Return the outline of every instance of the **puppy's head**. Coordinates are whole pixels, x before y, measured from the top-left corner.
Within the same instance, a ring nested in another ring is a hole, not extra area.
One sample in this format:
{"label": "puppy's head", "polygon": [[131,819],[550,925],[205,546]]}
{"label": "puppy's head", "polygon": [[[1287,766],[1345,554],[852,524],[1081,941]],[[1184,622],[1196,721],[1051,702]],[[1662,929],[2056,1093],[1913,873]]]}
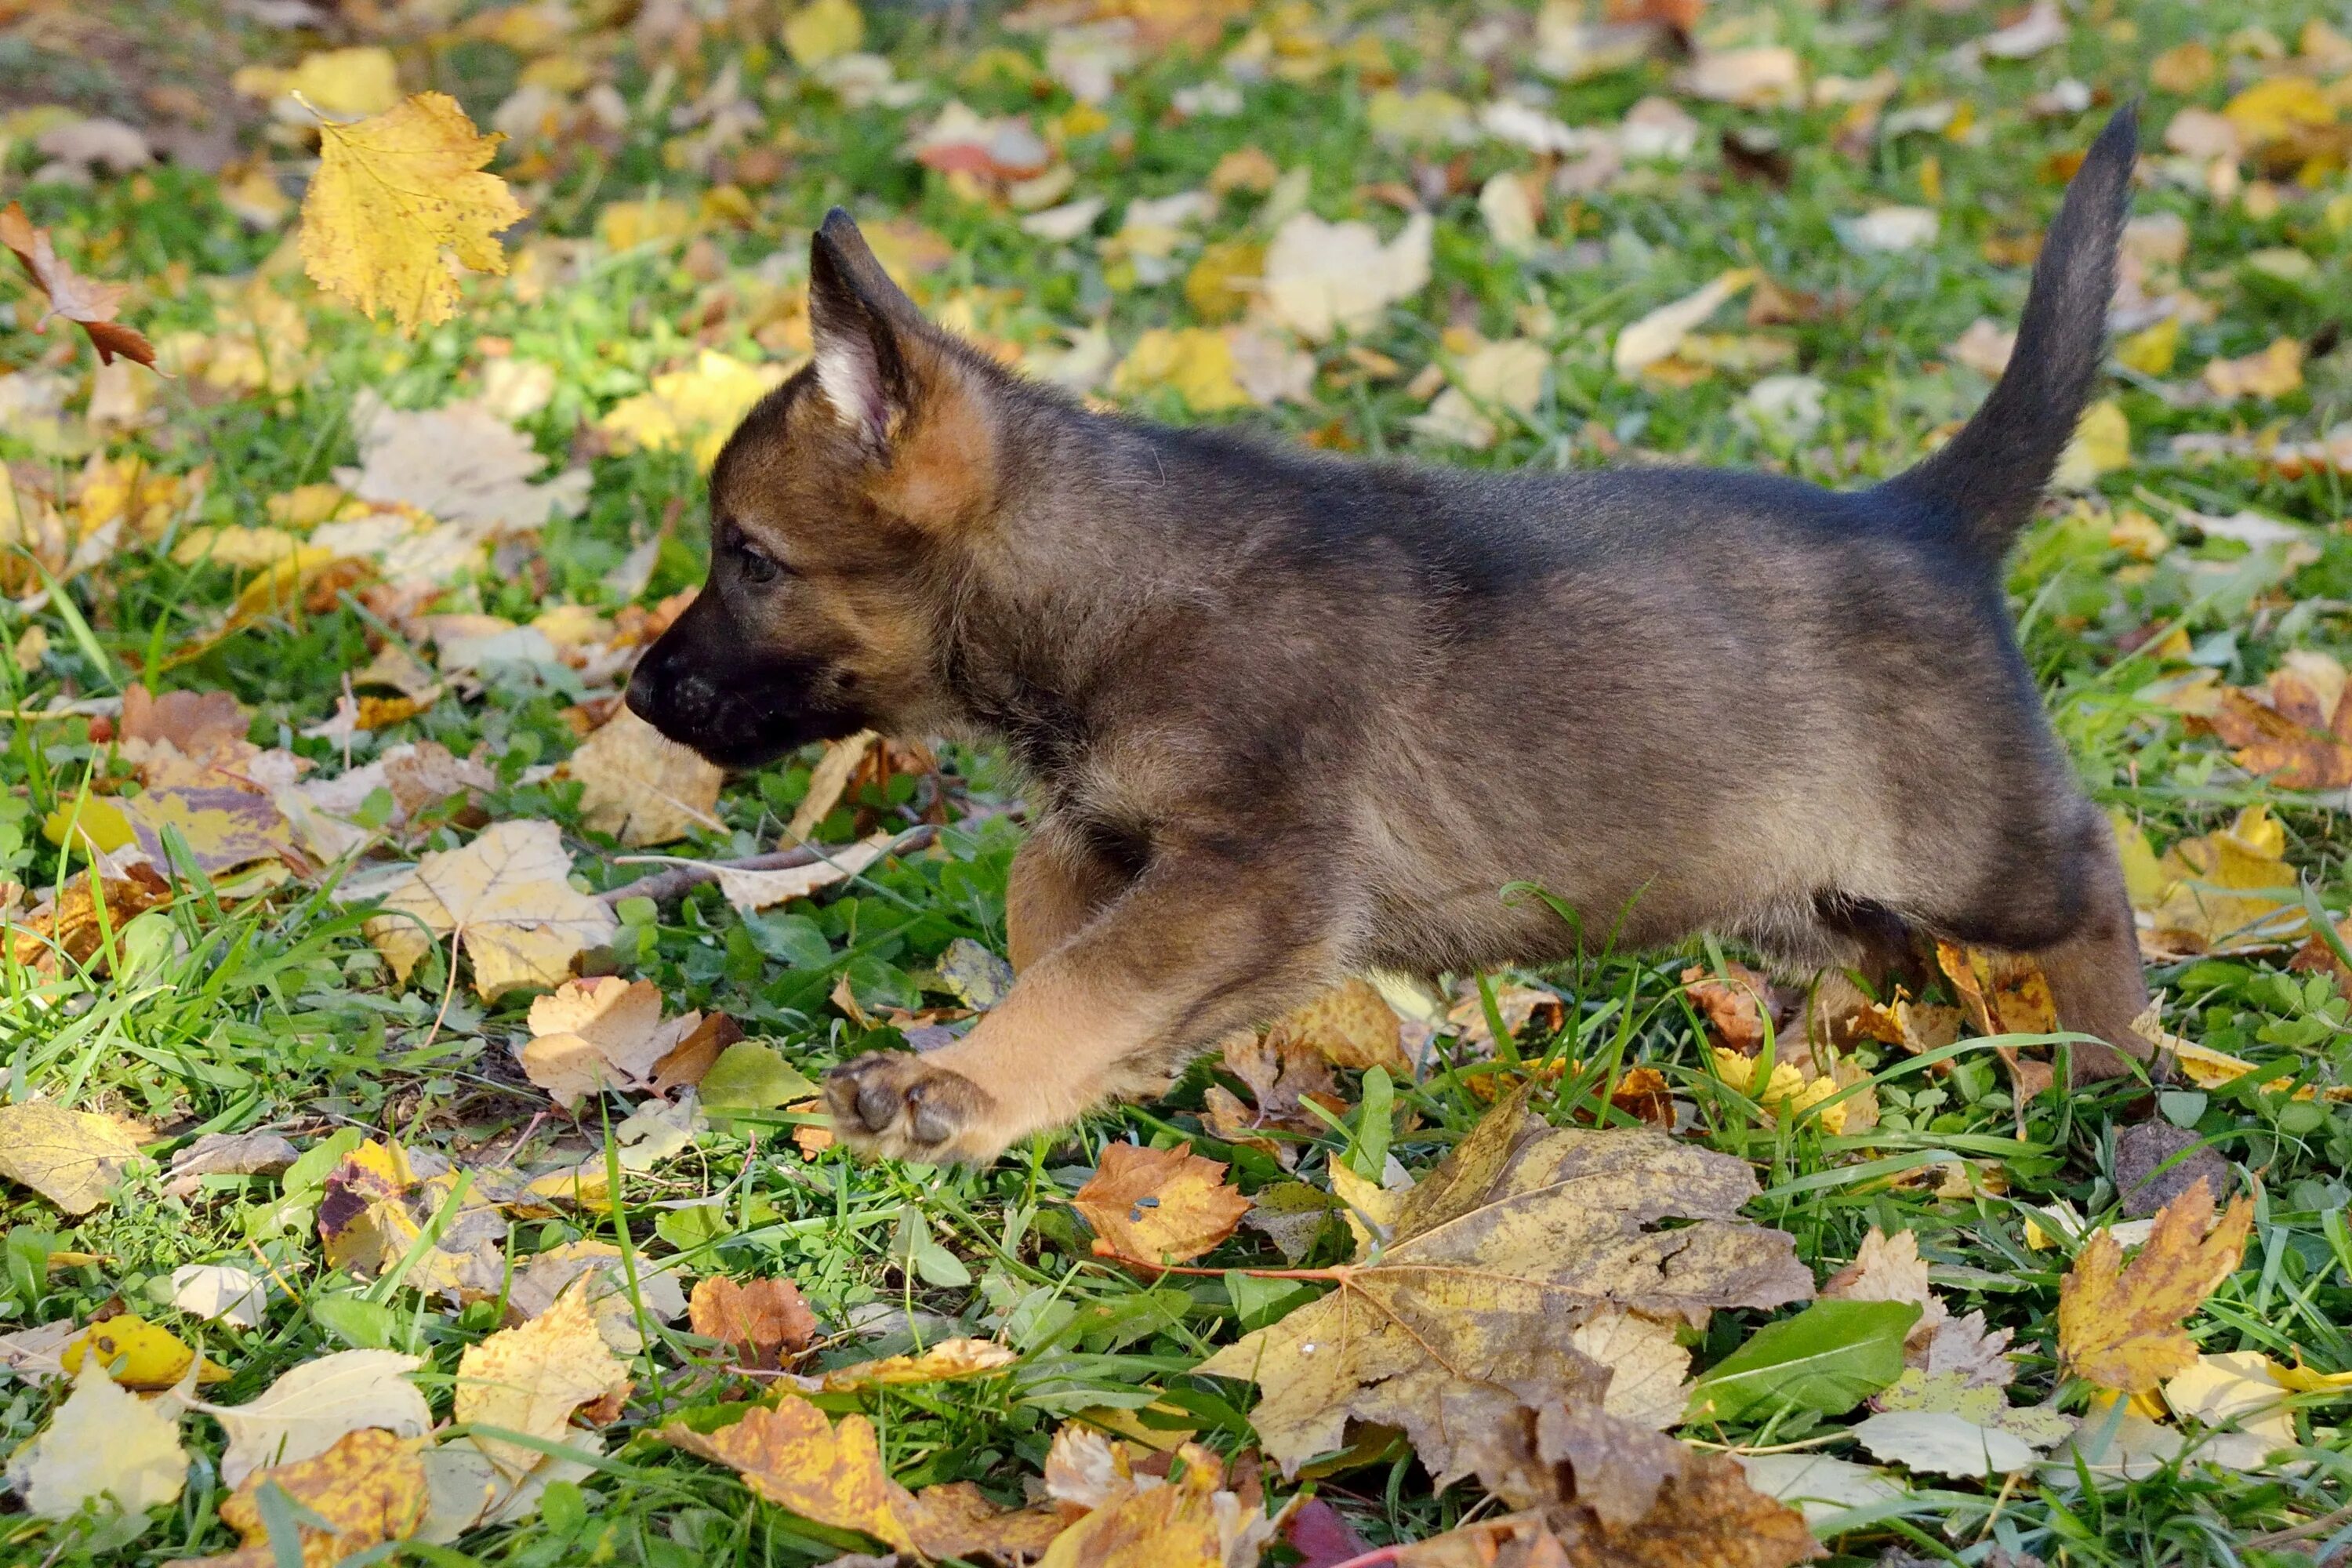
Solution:
{"label": "puppy's head", "polygon": [[991,402],[1003,389],[993,369],[929,323],[876,261],[852,220],[836,208],[814,237],[809,288],[814,361],[751,410],[718,458],[710,480],[711,568],[698,597],[642,658],[627,689],[628,706],[668,736],[728,766],[757,766],[810,741],[917,725],[940,700],[940,641],[951,609],[955,556],[994,510],[999,434]]}

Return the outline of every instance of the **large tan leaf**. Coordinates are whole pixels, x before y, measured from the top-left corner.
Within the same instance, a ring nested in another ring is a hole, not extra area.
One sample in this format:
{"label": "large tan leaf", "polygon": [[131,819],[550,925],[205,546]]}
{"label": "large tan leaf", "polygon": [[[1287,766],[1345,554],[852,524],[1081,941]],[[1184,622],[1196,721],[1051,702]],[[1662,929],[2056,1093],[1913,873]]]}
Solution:
{"label": "large tan leaf", "polygon": [[644,1088],[664,1058],[701,1024],[701,1014],[691,1011],[667,1022],[661,1018],[662,999],[658,988],[646,980],[630,982],[610,975],[564,982],[552,993],[533,1001],[528,1019],[533,1035],[518,1054],[526,1076],[567,1109],[604,1088]]}
{"label": "large tan leaf", "polygon": [[1813,1283],[1787,1235],[1738,1220],[1737,1212],[1759,1189],[1747,1164],[1646,1130],[1553,1129],[1527,1112],[1524,1090],[1492,1110],[1430,1176],[1405,1196],[1385,1246],[1338,1272],[1338,1289],[1216,1353],[1200,1371],[1257,1381],[1265,1395],[1252,1415],[1265,1449],[1292,1475],[1311,1456],[1341,1447],[1350,1420],[1402,1426],[1441,1485],[1465,1471],[1461,1437],[1496,1413],[1569,1394],[1600,1400],[1608,1373],[1575,1346],[1575,1331],[1604,1309],[1698,1322],[1714,1308],[1766,1308],[1811,1297]]}
{"label": "large tan leaf", "polygon": [[526,216],[501,179],[482,171],[502,137],[480,135],[453,99],[427,91],[358,123],[320,125],[320,162],[302,205],[300,253],[311,279],[371,316],[388,310],[404,333],[452,318],[457,298],[457,281],[443,258],[446,251],[470,269],[503,275],[508,265],[497,235]]}
{"label": "large tan leaf", "polygon": [[589,827],[617,837],[625,846],[641,847],[674,841],[698,826],[714,828],[721,826],[714,812],[724,773],[721,769],[667,738],[625,706],[575,752],[565,767],[569,776],[583,783],[581,811]]}
{"label": "large tan leaf", "polygon": [[609,940],[618,929],[614,914],[600,900],[573,889],[567,881],[572,867],[556,824],[541,821],[496,822],[463,848],[429,854],[384,900],[383,912],[367,921],[365,931],[404,981],[436,937],[454,936],[473,962],[476,991],[487,1000],[516,986],[552,986],[568,977],[573,958],[585,948]]}
{"label": "large tan leaf", "polygon": [[2181,1325],[2240,1261],[2252,1219],[2252,1199],[2241,1194],[2216,1222],[2211,1187],[2201,1179],[2160,1210],[2141,1252],[2125,1268],[2121,1244],[2104,1227],[2084,1245],[2060,1287],[2058,1348],[2069,1369],[2096,1384],[2131,1394],[2146,1394],[2196,1363],[2199,1350]]}

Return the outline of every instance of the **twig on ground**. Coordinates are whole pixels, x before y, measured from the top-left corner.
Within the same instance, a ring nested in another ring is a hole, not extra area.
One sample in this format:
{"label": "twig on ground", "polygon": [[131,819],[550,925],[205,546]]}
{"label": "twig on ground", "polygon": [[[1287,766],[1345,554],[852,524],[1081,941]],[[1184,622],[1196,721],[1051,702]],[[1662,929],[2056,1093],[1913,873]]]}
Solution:
{"label": "twig on ground", "polygon": [[[676,866],[597,895],[609,906],[632,898],[647,898],[658,902],[676,899],[699,884],[716,880],[720,869],[753,871],[787,869],[811,865],[829,858],[833,851],[828,847],[803,846],[734,859]],[[883,855],[899,856],[929,845],[940,831],[936,824],[919,824],[895,837]]]}

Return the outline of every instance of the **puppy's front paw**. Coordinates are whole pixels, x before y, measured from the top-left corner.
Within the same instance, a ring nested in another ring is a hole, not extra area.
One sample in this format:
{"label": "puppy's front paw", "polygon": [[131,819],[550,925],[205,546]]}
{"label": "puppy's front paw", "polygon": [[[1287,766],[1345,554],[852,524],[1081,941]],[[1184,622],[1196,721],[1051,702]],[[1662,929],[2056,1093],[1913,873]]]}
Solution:
{"label": "puppy's front paw", "polygon": [[873,1052],[831,1069],[824,1081],[825,1096],[836,1135],[862,1155],[902,1158],[935,1163],[956,1162],[981,1163],[995,1159],[1011,1138],[996,1131],[1001,1110],[993,1098],[963,1075],[909,1052]]}

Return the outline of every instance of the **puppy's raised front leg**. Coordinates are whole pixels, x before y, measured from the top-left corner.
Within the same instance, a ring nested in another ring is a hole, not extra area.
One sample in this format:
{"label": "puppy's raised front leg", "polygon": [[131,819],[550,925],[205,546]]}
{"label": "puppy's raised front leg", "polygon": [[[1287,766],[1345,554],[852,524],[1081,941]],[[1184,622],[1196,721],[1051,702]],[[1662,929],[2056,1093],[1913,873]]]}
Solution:
{"label": "puppy's raised front leg", "polygon": [[1016,853],[1008,873],[1006,916],[1008,957],[1016,972],[1022,972],[1074,936],[1125,888],[1129,877],[1079,831],[1051,821],[1041,824]]}
{"label": "puppy's raised front leg", "polygon": [[1008,996],[961,1041],[926,1055],[873,1052],[829,1073],[825,1089],[836,1132],[862,1152],[942,1163],[985,1163],[1021,1137],[1066,1123],[1108,1098],[1149,1089],[1226,1031],[1276,1015],[1336,977],[1340,964],[1343,923],[1327,877],[1318,877],[1291,847],[1265,857],[1161,848],[1144,873],[1079,931],[1023,971]]}

